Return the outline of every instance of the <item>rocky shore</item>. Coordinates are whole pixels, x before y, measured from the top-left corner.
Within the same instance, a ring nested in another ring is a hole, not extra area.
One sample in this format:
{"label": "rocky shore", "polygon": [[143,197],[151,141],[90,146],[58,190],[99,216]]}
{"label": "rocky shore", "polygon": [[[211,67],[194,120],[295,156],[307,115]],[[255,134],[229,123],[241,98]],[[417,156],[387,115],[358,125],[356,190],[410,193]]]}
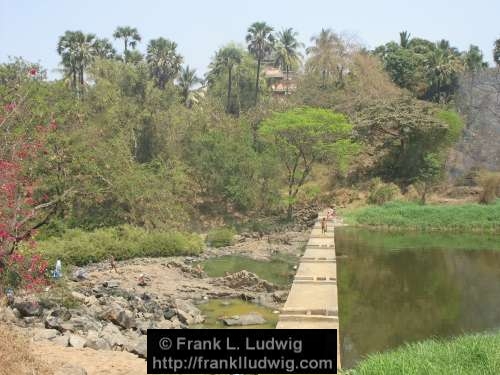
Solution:
{"label": "rocky shore", "polygon": [[[59,355],[72,359],[56,365],[60,374],[80,374],[101,373],[97,368],[89,369],[93,363],[82,359],[98,353],[100,358],[104,352],[113,355],[120,351],[129,354],[128,359],[135,361],[140,360],[145,374],[144,359],[147,355],[146,336],[147,328],[179,329],[202,325],[205,318],[198,306],[212,299],[238,298],[278,310],[286,300],[288,288],[277,286],[245,270],[227,274],[223,277],[208,277],[196,262],[221,255],[243,255],[258,259],[267,259],[274,253],[299,254],[307,238],[307,232],[288,232],[259,238],[253,235],[240,237],[235,245],[224,248],[208,249],[199,257],[144,258],[118,262],[116,271],[107,263],[94,264],[83,268],[72,268],[67,278],[58,282],[64,285],[54,286],[37,296],[17,296],[9,306],[0,307],[0,321],[11,326],[30,338],[37,352],[50,362],[51,354],[55,358]],[[250,325],[263,323],[264,319],[257,312],[239,316],[220,317],[226,325]],[[110,375],[112,369],[101,372]],[[64,366],[69,368],[65,373]]]}

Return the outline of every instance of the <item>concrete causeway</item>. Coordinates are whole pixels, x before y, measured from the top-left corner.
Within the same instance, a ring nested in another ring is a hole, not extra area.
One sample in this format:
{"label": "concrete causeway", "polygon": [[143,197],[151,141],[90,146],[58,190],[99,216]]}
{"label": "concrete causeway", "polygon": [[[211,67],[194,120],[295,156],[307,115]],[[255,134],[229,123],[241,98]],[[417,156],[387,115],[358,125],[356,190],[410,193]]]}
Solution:
{"label": "concrete causeway", "polygon": [[[294,328],[305,329],[335,329],[339,330],[337,282],[337,272],[334,237],[334,220],[327,220],[327,233],[322,234],[321,227],[321,219],[326,216],[326,211],[322,211],[319,215],[310,235],[305,251],[302,257],[286,302],[281,311],[280,317],[276,327],[278,329]],[[340,344],[338,336],[337,355],[337,362],[339,370],[341,366],[339,349]]]}

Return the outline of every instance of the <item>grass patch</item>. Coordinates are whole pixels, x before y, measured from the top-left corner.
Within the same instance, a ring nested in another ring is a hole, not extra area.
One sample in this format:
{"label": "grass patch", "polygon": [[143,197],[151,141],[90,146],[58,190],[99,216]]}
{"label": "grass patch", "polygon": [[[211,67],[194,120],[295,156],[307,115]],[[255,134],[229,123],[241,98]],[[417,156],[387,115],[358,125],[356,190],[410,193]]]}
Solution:
{"label": "grass patch", "polygon": [[178,232],[148,231],[144,229],[130,226],[121,226],[117,227],[98,229],[91,232],[87,232],[77,229],[66,230],[61,237],[54,237],[39,242],[36,250],[52,262],[60,258],[63,263],[81,266],[90,263],[106,260],[112,255],[118,260],[123,260],[138,257],[158,257],[184,255],[197,255],[203,250],[203,241],[198,235]]}
{"label": "grass patch", "polygon": [[483,205],[471,203],[460,205],[421,205],[416,203],[400,202],[393,202],[387,203],[382,206],[370,206],[343,212],[345,222],[352,225],[370,226],[379,227],[428,231],[432,230],[441,231],[459,231],[500,232],[500,200],[497,200],[493,205]]}
{"label": "grass patch", "polygon": [[233,239],[236,233],[232,228],[217,228],[219,229],[214,229],[210,231],[207,235],[206,241],[208,245],[218,248],[219,247],[229,246],[233,244]]}
{"label": "grass patch", "polygon": [[242,256],[223,256],[209,259],[201,263],[206,273],[211,277],[219,277],[224,276],[226,272],[232,273],[244,270],[255,273],[261,278],[278,285],[284,286],[290,284],[295,273],[293,266],[297,264],[297,258],[289,255],[277,255],[268,260],[257,260]]}
{"label": "grass patch", "polygon": [[389,352],[371,355],[354,369],[342,373],[350,375],[394,375],[414,375],[427,374],[431,375],[452,374],[456,375],[475,374],[488,375],[500,374],[500,333],[493,333],[489,334],[477,334],[461,336],[452,340],[430,340],[417,343],[413,343]]}

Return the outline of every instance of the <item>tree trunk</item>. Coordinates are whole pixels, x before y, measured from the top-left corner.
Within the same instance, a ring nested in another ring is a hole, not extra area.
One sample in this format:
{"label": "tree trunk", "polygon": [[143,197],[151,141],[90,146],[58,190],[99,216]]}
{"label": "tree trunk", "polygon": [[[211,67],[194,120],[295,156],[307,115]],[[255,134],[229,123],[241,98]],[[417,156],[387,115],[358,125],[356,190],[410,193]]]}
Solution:
{"label": "tree trunk", "polygon": [[289,77],[289,68],[287,64],[286,67],[286,82],[285,95],[288,95],[289,91],[288,93]]}
{"label": "tree trunk", "polygon": [[228,70],[228,84],[227,99],[227,103],[226,112],[230,112],[231,93],[232,89],[232,66],[230,66]]}
{"label": "tree trunk", "polygon": [[258,99],[259,87],[260,69],[261,63],[261,59],[260,56],[257,60],[257,71],[255,89],[255,104],[257,104]]}
{"label": "tree trunk", "polygon": [[76,90],[77,84],[77,73],[76,68],[73,68],[72,71],[72,86],[73,90]]}

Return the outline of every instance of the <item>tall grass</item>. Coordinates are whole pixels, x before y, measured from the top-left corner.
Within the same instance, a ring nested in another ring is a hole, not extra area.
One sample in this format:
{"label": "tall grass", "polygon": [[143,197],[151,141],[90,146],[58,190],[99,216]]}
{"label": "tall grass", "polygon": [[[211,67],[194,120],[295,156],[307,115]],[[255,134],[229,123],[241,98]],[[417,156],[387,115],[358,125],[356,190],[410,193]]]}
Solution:
{"label": "tall grass", "polygon": [[387,203],[382,206],[370,206],[352,210],[348,210],[344,212],[344,218],[346,223],[354,225],[381,227],[392,229],[396,229],[452,231],[471,231],[500,232],[500,199],[493,204],[489,205],[472,204],[474,203],[459,205],[421,205],[416,203],[398,202],[393,202]]}
{"label": "tall grass", "polygon": [[147,231],[141,228],[129,226],[116,227],[99,229],[91,232],[87,232],[77,229],[68,230],[60,237],[53,237],[39,242],[37,250],[50,260],[60,259],[66,263],[77,265],[83,265],[108,259],[112,255],[118,260],[122,260],[137,257],[156,257],[180,255],[194,255],[200,253],[203,248],[203,241],[198,235],[177,232]]}
{"label": "tall grass", "polygon": [[477,334],[461,336],[452,340],[445,341],[437,340],[430,340],[418,343],[413,343],[389,352],[371,355],[354,369],[342,372],[347,375],[419,375],[423,374],[430,375],[461,375],[470,374],[493,375],[500,374],[500,333],[491,333],[487,334]]}

